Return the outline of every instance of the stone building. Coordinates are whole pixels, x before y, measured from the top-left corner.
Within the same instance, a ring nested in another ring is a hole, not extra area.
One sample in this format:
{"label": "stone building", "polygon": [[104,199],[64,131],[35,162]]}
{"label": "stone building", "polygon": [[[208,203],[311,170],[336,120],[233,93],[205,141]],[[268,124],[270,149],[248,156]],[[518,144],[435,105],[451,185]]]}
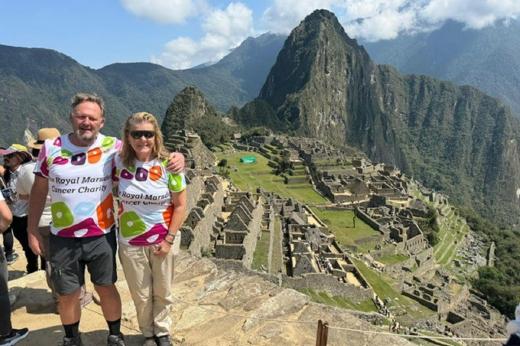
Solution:
{"label": "stone building", "polygon": [[224,192],[222,184],[220,180],[217,176],[201,177],[203,176],[194,176],[192,179],[192,184],[188,185],[188,199],[193,201],[188,204],[188,215],[181,229],[181,246],[188,249],[192,254],[199,255],[204,255],[210,251],[211,238],[215,225],[219,223],[224,203]]}
{"label": "stone building", "polygon": [[260,196],[247,193],[236,192],[227,195],[223,210],[230,214],[223,221],[221,227],[215,227],[212,239],[214,240],[214,253],[216,258],[230,259],[242,261],[245,268],[250,268],[259,233],[261,229],[265,211],[263,202]]}

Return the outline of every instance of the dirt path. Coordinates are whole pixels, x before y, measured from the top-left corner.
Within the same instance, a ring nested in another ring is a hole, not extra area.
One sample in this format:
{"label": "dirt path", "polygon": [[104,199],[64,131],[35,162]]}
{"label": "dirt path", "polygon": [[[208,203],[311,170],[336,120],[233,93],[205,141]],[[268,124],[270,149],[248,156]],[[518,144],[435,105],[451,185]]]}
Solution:
{"label": "dirt path", "polygon": [[[44,272],[42,271],[29,275],[24,275],[26,263],[25,257],[19,243],[15,240],[15,248],[19,256],[18,260],[8,267],[10,279],[9,285],[11,294],[17,297],[12,314],[12,323],[15,328],[27,327],[30,331],[28,337],[16,345],[39,345],[43,346],[52,345],[59,345],[64,335],[59,315],[54,312],[55,309],[50,291],[46,284]],[[83,342],[86,346],[91,345],[106,345],[107,327],[100,308],[95,302],[91,302],[82,311],[80,327]],[[141,333],[128,323],[122,322],[122,331],[127,337],[127,345],[142,345]],[[87,284],[88,290],[93,293],[93,285]]]}

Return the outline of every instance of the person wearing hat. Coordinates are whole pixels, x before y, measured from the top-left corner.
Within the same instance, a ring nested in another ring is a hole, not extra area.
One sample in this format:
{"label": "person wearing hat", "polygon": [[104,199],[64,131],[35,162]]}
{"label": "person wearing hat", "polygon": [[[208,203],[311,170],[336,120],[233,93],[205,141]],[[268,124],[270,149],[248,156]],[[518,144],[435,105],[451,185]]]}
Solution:
{"label": "person wearing hat", "polygon": [[36,158],[46,139],[54,139],[60,136],[60,131],[56,128],[43,128],[39,130],[38,129],[37,138],[31,141],[27,144],[27,147],[32,150],[31,151],[32,156]]}
{"label": "person wearing hat", "polygon": [[[59,130],[55,128],[43,128],[38,131],[37,138],[29,142],[27,146],[31,149],[31,153],[34,158],[37,158],[45,140],[48,139],[54,139],[60,136]],[[50,205],[50,198],[51,197],[47,196],[47,200],[38,225],[40,229],[45,228],[49,230],[49,226],[52,220]]]}
{"label": "person wearing hat", "polygon": [[[47,199],[41,216],[39,221],[38,228],[39,233],[42,239],[42,243],[43,247],[42,251],[46,264],[45,263],[46,280],[56,302],[58,301],[58,296],[51,279],[51,273],[52,267],[49,260],[49,247],[50,225],[52,220],[51,207],[51,200],[50,195],[47,195]],[[37,138],[29,142],[27,146],[31,149],[31,153],[34,158],[38,157],[45,140],[51,140],[57,138],[61,135],[58,129],[54,128],[43,128],[39,130],[38,129]],[[92,301],[92,294],[86,291],[85,285],[82,285],[79,300],[80,298],[80,304],[82,308],[87,305]]]}
{"label": "person wearing hat", "polygon": [[[33,172],[35,165],[32,160],[32,156],[24,145],[18,144],[13,144],[7,148],[0,150],[0,154],[4,159],[4,164],[6,168],[4,175],[4,180],[10,193],[8,197],[10,200],[9,206],[13,215],[13,220],[11,227],[14,236],[21,244],[27,261],[26,272],[31,273],[38,270],[38,256],[34,254],[29,246],[27,227],[28,201],[34,178]],[[42,257],[41,268],[45,270],[45,263]]]}

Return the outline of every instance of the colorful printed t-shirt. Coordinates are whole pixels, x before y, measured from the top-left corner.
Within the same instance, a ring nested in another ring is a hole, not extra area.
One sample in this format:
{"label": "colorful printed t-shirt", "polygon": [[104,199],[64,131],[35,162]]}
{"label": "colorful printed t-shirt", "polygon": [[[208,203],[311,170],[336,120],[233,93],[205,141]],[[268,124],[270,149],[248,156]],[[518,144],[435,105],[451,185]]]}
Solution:
{"label": "colorful printed t-shirt", "polygon": [[157,160],[147,162],[135,161],[135,167],[124,167],[119,155],[116,155],[115,162],[114,180],[119,182],[118,191],[119,241],[125,245],[143,246],[157,244],[161,242],[167,234],[173,211],[173,207],[171,203],[171,193],[183,191],[186,187],[185,179],[183,174],[173,174],[166,171],[165,163]]}
{"label": "colorful printed t-shirt", "polygon": [[66,237],[89,237],[98,236],[108,233],[115,222],[111,176],[114,157],[121,145],[120,141],[114,137],[110,137],[99,134],[94,144],[89,147],[80,147],[71,143],[67,134],[52,140],[46,140],[40,152],[35,169],[35,173],[49,180],[49,194],[52,201],[51,208],[52,219],[51,232],[57,236]]}

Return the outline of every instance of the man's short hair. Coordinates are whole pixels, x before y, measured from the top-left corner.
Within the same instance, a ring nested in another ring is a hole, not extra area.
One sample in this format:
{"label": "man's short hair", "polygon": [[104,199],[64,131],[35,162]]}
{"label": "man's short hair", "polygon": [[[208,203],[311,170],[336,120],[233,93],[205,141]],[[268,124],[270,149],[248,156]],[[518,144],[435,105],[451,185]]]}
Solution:
{"label": "man's short hair", "polygon": [[75,107],[80,104],[84,102],[93,102],[97,104],[100,108],[102,113],[102,117],[106,116],[105,115],[105,109],[104,100],[99,96],[94,93],[93,94],[87,93],[78,93],[73,96],[71,103],[71,114]]}

